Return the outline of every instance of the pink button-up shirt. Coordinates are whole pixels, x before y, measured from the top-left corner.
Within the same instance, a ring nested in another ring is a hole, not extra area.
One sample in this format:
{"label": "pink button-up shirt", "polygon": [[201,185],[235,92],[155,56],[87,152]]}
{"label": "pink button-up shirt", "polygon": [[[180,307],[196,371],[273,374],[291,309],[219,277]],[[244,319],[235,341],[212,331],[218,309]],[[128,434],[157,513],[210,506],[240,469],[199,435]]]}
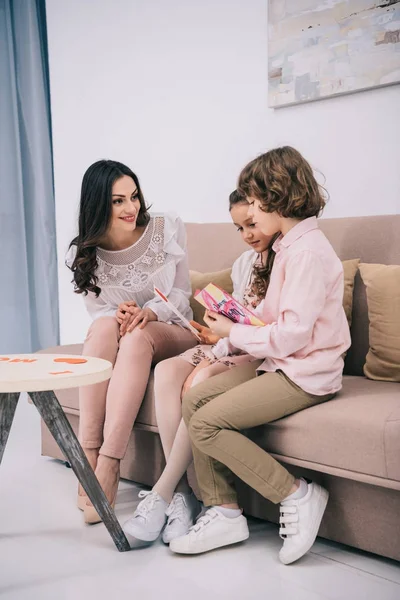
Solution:
{"label": "pink button-up shirt", "polygon": [[305,391],[319,396],[335,392],[341,388],[343,364],[342,354],[349,348],[351,342],[348,324],[343,307],[344,278],[342,264],[324,234],[319,230],[316,217],[311,217],[300,222],[285,235],[277,239],[273,247],[276,255],[269,286],[264,303],[262,317],[267,326],[259,327],[235,324],[231,330],[230,339],[232,345],[257,358],[265,358],[259,370],[271,372],[281,370],[295,383]]}

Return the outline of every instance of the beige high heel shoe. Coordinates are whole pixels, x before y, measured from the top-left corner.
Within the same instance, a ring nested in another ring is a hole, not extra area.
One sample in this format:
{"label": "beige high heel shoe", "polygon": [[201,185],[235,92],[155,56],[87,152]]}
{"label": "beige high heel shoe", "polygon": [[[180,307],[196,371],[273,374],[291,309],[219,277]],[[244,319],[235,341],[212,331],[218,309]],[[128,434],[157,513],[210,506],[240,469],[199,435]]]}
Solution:
{"label": "beige high heel shoe", "polygon": [[79,510],[84,511],[86,504],[87,500],[88,502],[88,497],[85,493],[85,495],[80,495],[78,492],[77,502],[77,506]]}
{"label": "beige high heel shoe", "polygon": [[[83,509],[84,515],[84,520],[86,524],[96,524],[101,522],[102,520],[93,505],[87,504],[89,500],[86,496],[86,501]],[[115,492],[113,500],[110,504],[114,511],[116,500],[117,495],[120,476],[118,475]]]}

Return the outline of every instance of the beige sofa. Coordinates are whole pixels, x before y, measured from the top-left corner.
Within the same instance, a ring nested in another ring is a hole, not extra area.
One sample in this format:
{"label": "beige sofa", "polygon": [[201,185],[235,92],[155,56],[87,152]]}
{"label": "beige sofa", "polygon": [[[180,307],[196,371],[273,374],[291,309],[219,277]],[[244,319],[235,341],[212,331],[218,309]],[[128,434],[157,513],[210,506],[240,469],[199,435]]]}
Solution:
{"label": "beige sofa", "polygon": [[[400,384],[368,380],[363,375],[363,366],[368,348],[368,318],[365,288],[357,273],[354,294],[352,332],[352,346],[346,357],[345,374],[342,392],[332,401],[250,431],[251,437],[293,471],[320,482],[330,490],[330,499],[320,532],[320,536],[395,559],[400,560]],[[400,264],[400,215],[322,220],[320,225],[342,260],[360,258],[362,262],[390,264]],[[164,463],[154,412],[152,376],[143,403],[131,436],[127,454],[122,464],[122,477],[151,486],[160,474]],[[187,224],[190,265],[192,269],[207,272],[228,268],[245,247],[231,224]],[[248,515],[276,521],[279,512],[276,507],[238,481],[241,502]],[[74,429],[78,430],[79,414],[77,389],[56,393]],[[42,424],[42,455],[63,459],[46,427]],[[56,352],[77,354],[81,353],[81,344],[51,349]]]}

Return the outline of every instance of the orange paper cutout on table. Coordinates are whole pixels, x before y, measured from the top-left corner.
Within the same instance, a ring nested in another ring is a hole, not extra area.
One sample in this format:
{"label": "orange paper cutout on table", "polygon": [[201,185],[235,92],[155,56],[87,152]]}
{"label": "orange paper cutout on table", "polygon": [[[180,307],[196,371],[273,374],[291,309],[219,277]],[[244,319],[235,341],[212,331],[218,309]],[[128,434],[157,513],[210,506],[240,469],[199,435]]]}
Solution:
{"label": "orange paper cutout on table", "polygon": [[87,360],[82,358],[58,358],[53,360],[56,363],[60,363],[73,364],[71,365],[78,364],[83,364],[87,362]]}
{"label": "orange paper cutout on table", "polygon": [[65,374],[72,374],[73,372],[74,371],[65,370],[67,371],[59,372],[50,372],[48,373],[52,375]]}
{"label": "orange paper cutout on table", "polygon": [[16,358],[12,360],[10,360],[10,363],[33,363],[37,361],[37,359],[22,359]]}
{"label": "orange paper cutout on table", "polygon": [[11,359],[7,357],[0,357],[0,362],[4,361],[8,361]]}

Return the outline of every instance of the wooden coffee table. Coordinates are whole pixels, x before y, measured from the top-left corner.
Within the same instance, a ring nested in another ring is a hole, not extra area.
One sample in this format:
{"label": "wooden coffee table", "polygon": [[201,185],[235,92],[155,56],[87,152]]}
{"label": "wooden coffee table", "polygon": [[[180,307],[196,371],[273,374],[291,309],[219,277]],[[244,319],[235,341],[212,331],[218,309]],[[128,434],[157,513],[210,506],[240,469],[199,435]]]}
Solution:
{"label": "wooden coffee table", "polygon": [[83,487],[109,532],[118,550],[122,552],[130,550],[130,545],[74,433],[70,424],[55,395],[54,390],[73,388],[102,382],[110,378],[112,371],[111,363],[103,359],[65,355],[37,354],[22,354],[20,355],[0,355],[0,465],[7,442],[19,398],[21,392],[27,392]]}

